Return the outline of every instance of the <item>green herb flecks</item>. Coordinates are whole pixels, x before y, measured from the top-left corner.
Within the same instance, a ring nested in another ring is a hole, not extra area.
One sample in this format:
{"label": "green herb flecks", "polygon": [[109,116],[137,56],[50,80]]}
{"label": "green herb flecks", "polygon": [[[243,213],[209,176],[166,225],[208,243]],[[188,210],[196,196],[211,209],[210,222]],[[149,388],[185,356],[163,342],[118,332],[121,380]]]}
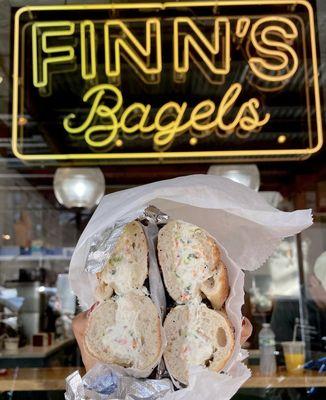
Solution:
{"label": "green herb flecks", "polygon": [[123,257],[122,255],[115,255],[111,257],[110,261],[111,265],[118,263],[122,261]]}

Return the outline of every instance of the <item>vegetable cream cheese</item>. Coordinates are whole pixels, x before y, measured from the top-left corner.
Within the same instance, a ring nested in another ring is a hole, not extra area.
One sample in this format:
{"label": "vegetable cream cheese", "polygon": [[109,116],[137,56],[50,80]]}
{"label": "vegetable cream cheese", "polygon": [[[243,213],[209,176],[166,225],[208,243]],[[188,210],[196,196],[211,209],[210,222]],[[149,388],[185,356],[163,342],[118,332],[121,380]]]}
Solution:
{"label": "vegetable cream cheese", "polygon": [[175,273],[176,279],[184,289],[180,296],[180,300],[183,302],[189,300],[189,299],[200,298],[200,287],[203,282],[213,276],[214,272],[209,266],[209,262],[207,252],[206,254],[200,244],[201,240],[205,240],[204,233],[200,228],[190,226],[188,229],[183,229],[182,231],[175,234],[175,247],[177,262],[176,260]]}

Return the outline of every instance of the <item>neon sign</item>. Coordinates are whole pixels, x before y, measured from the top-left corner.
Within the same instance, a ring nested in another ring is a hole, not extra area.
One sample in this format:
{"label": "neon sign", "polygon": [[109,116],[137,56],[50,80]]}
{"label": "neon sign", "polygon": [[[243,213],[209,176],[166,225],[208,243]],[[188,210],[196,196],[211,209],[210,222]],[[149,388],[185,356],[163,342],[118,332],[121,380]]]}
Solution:
{"label": "neon sign", "polygon": [[[146,123],[151,112],[151,104],[134,103],[123,110],[119,121],[117,114],[122,109],[123,100],[121,91],[113,85],[105,84],[95,86],[86,93],[83,99],[86,103],[92,96],[94,99],[86,119],[79,127],[71,127],[70,122],[77,117],[73,113],[64,118],[64,129],[71,134],[78,134],[85,131],[85,140],[91,147],[103,147],[115,142],[120,129],[127,134],[136,132],[147,133],[152,133],[154,148],[159,150],[172,143],[176,135],[187,132],[191,127],[199,132],[211,131],[216,128],[232,132],[237,126],[246,131],[252,131],[266,124],[271,117],[268,113],[261,120],[257,110],[260,105],[259,100],[253,98],[242,104],[233,121],[229,123],[224,122],[224,117],[237,99],[242,89],[239,83],[230,85],[231,86],[221,101],[217,111],[215,104],[209,100],[205,100],[195,106],[192,110],[189,120],[183,121],[187,105],[186,101],[180,105],[174,102],[165,103],[158,111],[154,118],[154,122],[150,124]],[[107,92],[114,94],[116,102],[112,108],[107,107],[102,100]],[[162,124],[164,114],[172,110],[176,118],[166,124]],[[107,136],[101,140],[92,140],[92,134],[98,131],[107,132]],[[111,122],[101,125],[93,125],[96,116],[105,118]],[[136,123],[128,124],[128,118],[138,111],[140,116]]]}
{"label": "neon sign", "polygon": [[[292,156],[305,157],[319,150],[322,145],[322,130],[313,10],[307,0],[236,1],[232,1],[128,4],[70,6],[37,6],[25,7],[17,12],[15,22],[14,84],[13,119],[13,153],[23,160],[38,160],[109,159],[113,160],[162,159],[215,158],[253,156]],[[85,90],[80,94],[79,110],[62,114],[60,123],[61,135],[74,143],[83,143],[83,151],[37,154],[24,153],[24,133],[15,121],[23,112],[21,105],[24,94],[19,88],[19,69],[25,49],[20,48],[21,32],[25,34],[24,43],[29,41],[32,66],[31,80],[34,93],[45,99],[53,94],[53,80],[60,78],[67,67]],[[273,112],[268,108],[269,94],[284,93],[300,72],[300,62],[306,62],[308,47],[312,64],[312,76],[305,69],[305,100],[308,134],[301,147],[271,146],[250,148],[237,144],[237,149],[222,148],[218,142],[215,149],[213,140],[236,138],[242,144],[250,137],[259,142],[259,135],[264,136],[273,122]],[[181,98],[171,93],[168,101],[157,102],[157,91],[167,75],[180,93],[189,83],[195,69],[210,86],[210,93],[216,88],[216,95],[202,96],[195,101],[196,96]],[[141,101],[130,102],[124,88],[127,75],[140,82],[144,90]],[[233,52],[243,53],[244,73],[236,80],[228,80],[234,69]],[[305,42],[304,20],[286,11],[288,6],[301,7],[309,26],[309,47]],[[204,16],[174,15],[181,8],[208,10]],[[89,13],[106,10],[112,14],[107,19],[89,18]],[[230,12],[242,6],[248,14],[237,17]],[[264,15],[264,6],[276,6],[276,14]],[[65,20],[47,17],[64,10]],[[28,12],[38,16],[27,22],[20,21]],[[137,16],[132,18],[124,15],[129,10],[137,11]],[[216,7],[225,12],[212,16]],[[254,8],[261,8],[262,14],[252,13]],[[127,151],[122,144],[132,141]],[[164,68],[168,58],[170,68]],[[167,50],[167,36],[171,47]],[[174,9],[171,17],[167,11]]]}

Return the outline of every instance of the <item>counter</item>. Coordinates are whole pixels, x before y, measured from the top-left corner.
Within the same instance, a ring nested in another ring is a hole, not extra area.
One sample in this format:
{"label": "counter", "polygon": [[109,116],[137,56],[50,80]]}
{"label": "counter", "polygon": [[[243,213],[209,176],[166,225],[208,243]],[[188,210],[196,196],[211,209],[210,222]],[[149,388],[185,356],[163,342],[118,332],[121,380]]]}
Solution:
{"label": "counter", "polygon": [[[6,375],[0,375],[0,392],[11,391],[42,391],[65,390],[65,378],[78,369],[75,367],[55,367],[51,368],[24,368],[8,369]],[[85,371],[80,370],[82,374]]]}
{"label": "counter", "polygon": [[54,364],[58,365],[59,355],[63,355],[65,353],[73,353],[75,346],[75,338],[59,340],[48,346],[36,346],[28,345],[21,347],[15,352],[6,350],[4,349],[0,350],[0,368],[13,368],[18,367],[23,368],[32,367],[46,367],[53,366]]}
{"label": "counter", "polygon": [[[52,368],[20,368],[7,370],[6,375],[0,376],[0,391],[26,391],[26,387],[30,391],[34,391],[65,390],[65,378],[77,369],[76,367],[56,367]],[[261,376],[257,367],[252,367],[252,376],[243,386],[243,388],[282,388],[289,387],[294,388],[317,387],[326,387],[326,373],[321,374],[315,371],[306,371],[302,376],[290,375],[283,369],[279,369],[276,376],[270,377]],[[79,369],[82,375],[84,373],[83,369]]]}
{"label": "counter", "polygon": [[287,372],[284,367],[280,367],[277,372],[275,376],[267,377],[260,374],[258,366],[249,366],[252,371],[252,376],[243,386],[243,388],[293,388],[326,387],[326,373],[318,373],[318,371],[308,371],[306,369],[302,375],[292,375]]}
{"label": "counter", "polygon": [[61,348],[74,342],[76,340],[72,338],[71,339],[57,340],[51,345],[47,346],[36,346],[28,345],[18,348],[17,352],[9,351],[5,349],[0,350],[0,358],[8,358],[12,359],[23,358],[43,358],[47,357],[61,349]]}

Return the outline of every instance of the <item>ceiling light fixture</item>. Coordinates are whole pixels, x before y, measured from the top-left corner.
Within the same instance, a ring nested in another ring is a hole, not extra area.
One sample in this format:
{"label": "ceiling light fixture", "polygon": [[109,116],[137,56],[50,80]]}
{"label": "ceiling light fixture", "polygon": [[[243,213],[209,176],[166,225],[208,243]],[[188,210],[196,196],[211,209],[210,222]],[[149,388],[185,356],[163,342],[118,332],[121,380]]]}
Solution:
{"label": "ceiling light fixture", "polygon": [[53,183],[55,196],[59,203],[69,208],[91,208],[98,204],[104,195],[105,191],[105,179],[102,171],[98,168],[58,168],[55,173]]}
{"label": "ceiling light fixture", "polygon": [[261,194],[270,205],[276,208],[279,206],[279,205],[284,199],[280,192],[274,191],[260,191],[259,193]]}
{"label": "ceiling light fixture", "polygon": [[207,174],[216,175],[224,177],[251,188],[252,189],[258,191],[260,186],[260,174],[257,165],[253,164],[235,164],[233,165],[211,165],[208,170]]}

